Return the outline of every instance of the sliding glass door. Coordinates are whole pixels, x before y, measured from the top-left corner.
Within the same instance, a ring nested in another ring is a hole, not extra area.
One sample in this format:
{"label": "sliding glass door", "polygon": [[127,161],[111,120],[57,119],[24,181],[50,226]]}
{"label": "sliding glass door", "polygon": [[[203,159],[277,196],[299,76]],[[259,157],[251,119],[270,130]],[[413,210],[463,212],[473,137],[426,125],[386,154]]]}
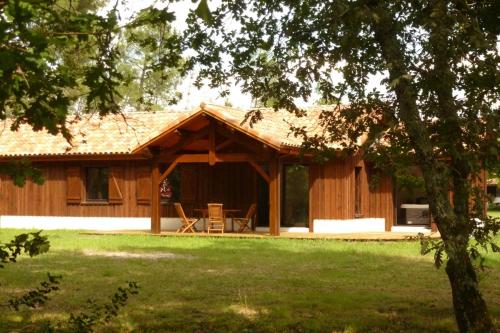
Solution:
{"label": "sliding glass door", "polygon": [[282,210],[281,227],[309,227],[309,167],[305,165],[285,165],[283,172]]}

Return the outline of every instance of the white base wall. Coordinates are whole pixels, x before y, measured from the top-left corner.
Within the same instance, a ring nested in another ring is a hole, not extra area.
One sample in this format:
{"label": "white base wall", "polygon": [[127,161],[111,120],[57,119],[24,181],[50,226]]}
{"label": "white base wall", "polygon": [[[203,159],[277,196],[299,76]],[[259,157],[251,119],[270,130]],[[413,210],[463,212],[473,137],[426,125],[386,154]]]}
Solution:
{"label": "white base wall", "polygon": [[368,232],[385,232],[385,218],[359,218],[361,219],[337,220],[326,220],[316,219],[313,221],[314,225],[314,233],[345,233]]}
{"label": "white base wall", "polygon": [[[385,232],[385,218],[366,218],[364,219],[340,220],[321,220],[317,219],[313,221],[314,225],[314,233],[328,233],[332,234],[345,233],[370,232]],[[280,227],[280,232],[308,233],[310,228],[300,227]],[[269,232],[269,227],[257,227],[256,232]]]}
{"label": "white base wall", "polygon": [[[90,230],[109,231],[116,230],[139,230],[150,231],[150,217],[79,217],[39,216],[10,216],[4,215],[0,217],[0,228],[35,229],[53,230],[57,229]],[[181,225],[180,218],[161,218],[161,230],[168,231],[176,231]],[[203,220],[199,220],[195,225],[198,230],[202,230],[203,226]],[[226,219],[226,230],[231,230],[231,219]],[[237,226],[234,227],[237,231]]]}
{"label": "white base wall", "polygon": [[48,230],[59,229],[99,230],[150,230],[150,218],[132,218],[110,217],[95,217],[41,216],[5,216],[0,216],[0,228],[40,229]]}
{"label": "white base wall", "polygon": [[[150,231],[150,217],[135,218],[113,217],[66,217],[44,216],[0,216],[0,228],[39,229],[49,230],[58,229],[91,230],[111,231],[112,230],[139,230]],[[381,218],[368,218],[366,219],[342,220],[314,220],[314,233],[345,233],[368,232],[385,232],[385,219]],[[179,218],[161,218],[161,230],[168,231],[175,231],[180,227],[181,223]],[[299,227],[281,227],[280,232],[292,232],[305,233],[309,232],[309,228]],[[198,230],[203,230],[203,220],[199,220],[195,225]],[[269,232],[269,227],[257,227],[255,231],[262,232]],[[226,219],[226,231],[231,230],[231,219]],[[393,227],[392,231],[403,231]],[[405,226],[406,233],[411,231]],[[418,231],[422,231],[420,227]]]}

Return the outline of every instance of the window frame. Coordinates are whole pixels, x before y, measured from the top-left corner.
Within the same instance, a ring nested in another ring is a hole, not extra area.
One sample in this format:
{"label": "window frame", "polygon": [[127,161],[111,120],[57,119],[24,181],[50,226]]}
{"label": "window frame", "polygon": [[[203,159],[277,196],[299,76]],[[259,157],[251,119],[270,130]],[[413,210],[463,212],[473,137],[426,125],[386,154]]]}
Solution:
{"label": "window frame", "polygon": [[[83,167],[83,203],[91,205],[107,205],[110,203],[109,194],[109,185],[111,168],[106,165],[87,165]],[[88,197],[89,193],[88,188],[88,177],[89,175],[88,170],[91,169],[107,169],[105,184],[106,182],[106,191],[107,197],[104,199],[93,199]]]}
{"label": "window frame", "polygon": [[[280,172],[281,193],[280,198],[280,226],[285,227],[290,227],[309,228],[310,230],[311,224],[311,209],[310,202],[311,198],[310,185],[311,180],[310,167],[310,163],[292,162],[287,162],[282,164]],[[300,166],[306,168],[307,184],[307,188],[306,219],[303,226],[299,226],[295,224],[287,226],[286,215],[286,206],[285,202],[287,199],[286,191],[287,181],[287,176],[286,169],[295,166]]]}

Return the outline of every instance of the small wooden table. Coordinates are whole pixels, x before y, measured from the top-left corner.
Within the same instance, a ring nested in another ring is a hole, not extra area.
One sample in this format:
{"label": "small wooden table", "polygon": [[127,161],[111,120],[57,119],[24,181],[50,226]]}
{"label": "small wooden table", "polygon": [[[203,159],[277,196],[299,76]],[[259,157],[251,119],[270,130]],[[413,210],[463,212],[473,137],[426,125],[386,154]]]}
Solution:
{"label": "small wooden table", "polygon": [[[234,225],[233,218],[235,214],[241,212],[241,209],[227,209],[223,208],[224,219],[225,221],[226,217],[231,218],[231,231],[234,232]],[[206,231],[206,218],[208,218],[208,208],[196,208],[192,210],[200,213],[200,216],[203,220],[203,231]]]}

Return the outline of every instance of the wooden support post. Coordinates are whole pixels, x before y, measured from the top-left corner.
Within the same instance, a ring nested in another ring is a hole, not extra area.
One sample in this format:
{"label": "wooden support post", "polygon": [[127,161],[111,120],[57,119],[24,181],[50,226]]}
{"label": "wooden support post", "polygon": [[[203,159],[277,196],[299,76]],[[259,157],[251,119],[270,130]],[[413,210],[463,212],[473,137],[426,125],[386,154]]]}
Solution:
{"label": "wooden support post", "polygon": [[211,120],[209,127],[210,125],[209,132],[209,148],[208,155],[209,165],[212,166],[216,164],[216,152],[215,123]]}
{"label": "wooden support post", "polygon": [[280,190],[280,182],[279,161],[277,157],[275,157],[270,161],[269,168],[269,176],[270,180],[269,185],[269,224],[270,234],[275,236],[279,236],[280,232],[280,198],[279,194]]}
{"label": "wooden support post", "polygon": [[157,234],[161,234],[161,227],[160,204],[160,193],[159,189],[160,177],[159,154],[159,151],[154,151],[153,154],[152,163],[151,184],[152,188],[151,193],[152,196],[151,201],[151,233]]}

